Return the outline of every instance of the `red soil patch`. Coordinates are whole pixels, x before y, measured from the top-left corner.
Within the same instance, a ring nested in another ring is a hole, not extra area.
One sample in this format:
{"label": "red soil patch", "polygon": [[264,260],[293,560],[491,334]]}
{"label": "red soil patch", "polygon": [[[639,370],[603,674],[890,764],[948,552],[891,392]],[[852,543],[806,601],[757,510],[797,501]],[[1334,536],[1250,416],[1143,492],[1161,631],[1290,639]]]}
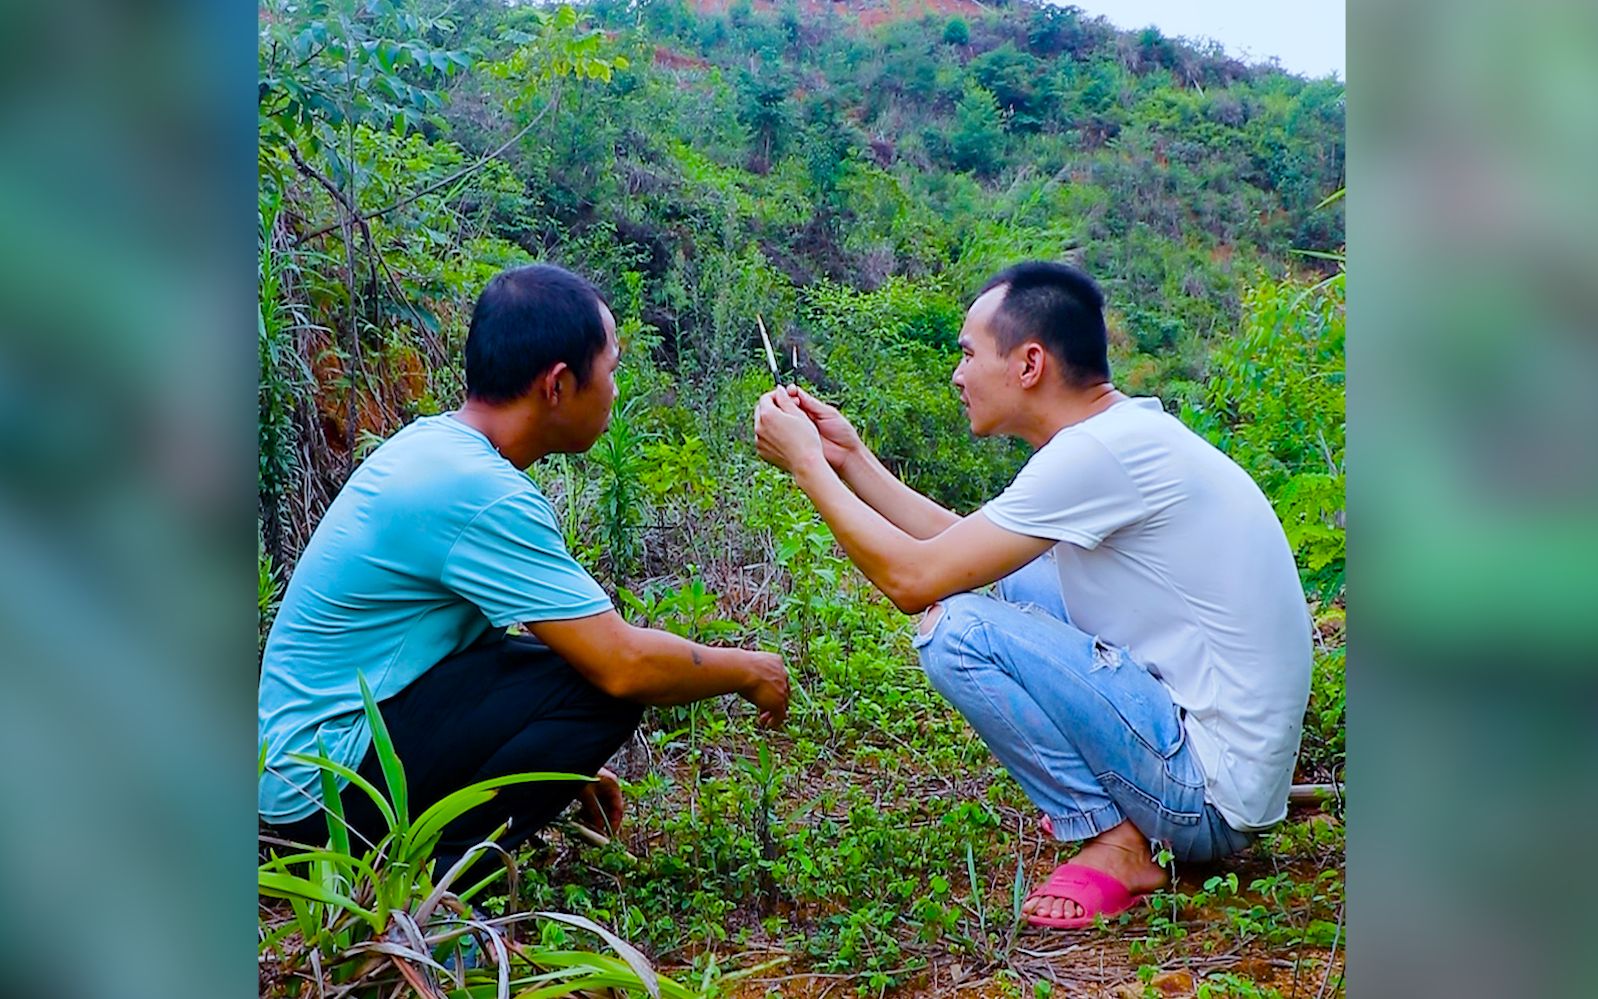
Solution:
{"label": "red soil patch", "polygon": [[[852,15],[861,27],[869,29],[892,20],[917,19],[927,14],[979,18],[991,9],[977,0],[798,0],[797,5],[801,15],[813,18],[825,17],[829,12],[848,17]],[[693,0],[692,5],[697,12],[705,14],[723,14],[730,5],[730,0]],[[751,6],[756,12],[769,13],[780,10],[786,0],[752,0]]]}
{"label": "red soil patch", "polygon": [[657,45],[654,50],[653,61],[655,65],[671,69],[707,69],[710,65],[706,60],[671,49],[665,46]]}

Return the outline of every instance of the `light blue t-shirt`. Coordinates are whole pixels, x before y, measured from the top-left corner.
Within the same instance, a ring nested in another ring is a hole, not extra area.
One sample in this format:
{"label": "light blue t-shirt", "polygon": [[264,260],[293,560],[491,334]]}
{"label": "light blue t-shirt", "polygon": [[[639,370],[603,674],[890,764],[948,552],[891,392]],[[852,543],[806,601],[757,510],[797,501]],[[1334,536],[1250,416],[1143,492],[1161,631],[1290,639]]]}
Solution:
{"label": "light blue t-shirt", "polygon": [[260,817],[279,825],[314,814],[321,800],[320,771],[287,758],[293,752],[316,754],[319,736],[331,759],[355,769],[371,744],[356,676],[363,672],[377,701],[395,695],[440,661],[485,640],[496,640],[511,623],[580,618],[610,609],[609,597],[567,551],[552,507],[530,478],[501,456],[485,436],[449,415],[420,418],[394,435],[362,463],[328,509],[295,568],[266,644],[259,690],[258,733],[267,746],[267,769],[258,788]]}

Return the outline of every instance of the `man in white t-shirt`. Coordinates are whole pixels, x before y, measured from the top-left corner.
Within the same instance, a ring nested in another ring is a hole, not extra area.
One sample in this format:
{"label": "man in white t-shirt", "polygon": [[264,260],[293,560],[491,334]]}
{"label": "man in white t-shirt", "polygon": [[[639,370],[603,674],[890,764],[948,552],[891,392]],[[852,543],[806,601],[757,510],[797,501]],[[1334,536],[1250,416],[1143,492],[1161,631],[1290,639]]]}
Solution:
{"label": "man in white t-shirt", "polygon": [[[1210,861],[1235,853],[1284,816],[1311,676],[1310,625],[1292,553],[1270,504],[1243,470],[1150,399],[1126,397],[1110,383],[1102,296],[1090,277],[1064,264],[1029,261],[995,275],[969,309],[959,340],[963,356],[953,376],[975,434],[1019,436],[1037,450],[1006,491],[964,519],[901,483],[866,447],[841,413],[792,386],[763,396],[754,418],[761,457],[791,472],[861,571],[906,613],[926,612],[915,640],[929,680],[957,707],[1045,815],[1043,827],[1061,841],[1086,841],[1078,854],[1029,895],[1023,910],[1033,924],[1069,928],[1124,910],[1168,881],[1148,845],[1163,842],[1179,860]],[[971,591],[998,582],[996,596]]]}

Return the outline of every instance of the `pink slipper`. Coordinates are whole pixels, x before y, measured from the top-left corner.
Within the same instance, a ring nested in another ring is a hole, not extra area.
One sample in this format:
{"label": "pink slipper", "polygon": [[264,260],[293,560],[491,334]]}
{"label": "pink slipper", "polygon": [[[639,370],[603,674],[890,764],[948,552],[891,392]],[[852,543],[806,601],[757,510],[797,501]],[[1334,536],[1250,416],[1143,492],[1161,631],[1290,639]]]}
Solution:
{"label": "pink slipper", "polygon": [[1055,869],[1046,881],[1029,894],[1028,900],[1041,896],[1070,899],[1082,908],[1083,914],[1079,916],[1054,918],[1028,914],[1026,918],[1028,923],[1035,926],[1063,929],[1076,929],[1093,925],[1099,916],[1113,917],[1143,902],[1147,896],[1132,894],[1112,876],[1093,868],[1074,863],[1066,863]]}

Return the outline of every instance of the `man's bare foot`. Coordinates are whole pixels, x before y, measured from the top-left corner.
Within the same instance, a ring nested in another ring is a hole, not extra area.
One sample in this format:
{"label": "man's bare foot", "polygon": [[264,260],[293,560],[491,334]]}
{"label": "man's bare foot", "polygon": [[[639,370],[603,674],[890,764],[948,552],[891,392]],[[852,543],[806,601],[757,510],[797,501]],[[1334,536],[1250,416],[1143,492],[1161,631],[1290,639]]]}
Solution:
{"label": "man's bare foot", "polygon": [[596,775],[596,782],[584,785],[578,796],[581,822],[595,831],[613,837],[621,826],[625,812],[625,801],[616,775],[607,768],[601,768]]}
{"label": "man's bare foot", "polygon": [[[1095,869],[1112,876],[1135,895],[1155,891],[1167,885],[1168,875],[1151,858],[1148,840],[1127,820],[1087,842],[1071,862]],[[1068,919],[1083,915],[1082,907],[1072,899],[1038,894],[1023,903],[1023,913],[1053,919]]]}

